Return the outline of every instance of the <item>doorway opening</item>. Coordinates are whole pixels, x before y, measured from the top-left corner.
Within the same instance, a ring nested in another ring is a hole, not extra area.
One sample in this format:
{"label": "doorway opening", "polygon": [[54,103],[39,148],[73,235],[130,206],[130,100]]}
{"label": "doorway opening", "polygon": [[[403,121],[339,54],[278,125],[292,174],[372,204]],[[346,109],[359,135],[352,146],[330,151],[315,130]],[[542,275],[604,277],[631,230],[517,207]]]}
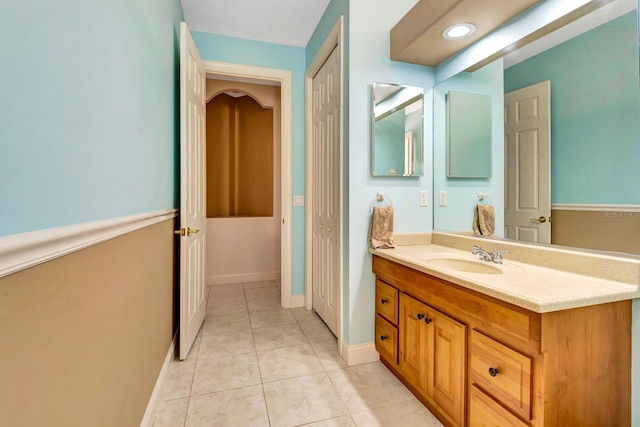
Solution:
{"label": "doorway opening", "polygon": [[[208,223],[219,222],[221,226],[208,227],[207,258],[207,284],[221,284],[267,280],[280,280],[281,296],[281,307],[287,308],[304,305],[301,297],[299,302],[292,296],[291,271],[291,238],[292,234],[291,211],[291,144],[292,122],[291,118],[292,86],[291,71],[212,61],[203,61],[207,75],[207,103],[220,94],[242,101],[237,103],[251,105],[251,109],[267,110],[272,116],[271,124],[272,128],[271,161],[265,161],[264,156],[254,156],[256,150],[265,150],[267,144],[257,142],[252,129],[256,120],[263,123],[263,119],[250,119],[244,127],[233,124],[233,153],[227,153],[227,171],[216,178],[227,177],[226,197],[222,198],[226,208],[218,212],[219,216],[207,219]],[[254,186],[256,176],[271,175],[271,185]],[[226,98],[227,112],[231,114],[231,102]],[[245,114],[233,108],[234,118]],[[233,250],[237,255],[231,263],[227,263]],[[264,188],[272,187],[270,192]],[[245,139],[245,143],[236,141]],[[256,169],[263,169],[259,174]]]}
{"label": "doorway opening", "polygon": [[207,196],[207,275],[209,284],[213,285],[274,280],[279,282],[281,274],[281,220],[280,101],[280,86],[273,84],[251,83],[207,78],[206,86]]}

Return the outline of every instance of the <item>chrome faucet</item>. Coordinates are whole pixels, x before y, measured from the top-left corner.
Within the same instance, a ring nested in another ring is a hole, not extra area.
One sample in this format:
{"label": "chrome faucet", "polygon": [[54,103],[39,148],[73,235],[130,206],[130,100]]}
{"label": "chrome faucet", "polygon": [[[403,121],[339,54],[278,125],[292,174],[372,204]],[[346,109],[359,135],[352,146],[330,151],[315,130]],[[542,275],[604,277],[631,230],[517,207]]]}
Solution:
{"label": "chrome faucet", "polygon": [[484,261],[502,264],[503,259],[502,255],[510,253],[510,251],[506,250],[499,250],[494,253],[493,250],[486,251],[486,250],[475,244],[472,249],[472,255],[479,255],[479,259]]}

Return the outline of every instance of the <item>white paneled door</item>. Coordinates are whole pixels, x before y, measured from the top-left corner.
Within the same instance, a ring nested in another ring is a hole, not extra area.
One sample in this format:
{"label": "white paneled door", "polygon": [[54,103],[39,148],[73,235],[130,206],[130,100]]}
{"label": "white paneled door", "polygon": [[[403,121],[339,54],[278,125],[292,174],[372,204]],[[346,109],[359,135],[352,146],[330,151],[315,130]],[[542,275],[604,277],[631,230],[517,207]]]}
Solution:
{"label": "white paneled door", "polygon": [[180,56],[180,115],[181,119],[180,158],[181,183],[180,194],[180,229],[176,233],[180,235],[180,315],[179,338],[179,356],[182,361],[186,358],[200,328],[204,320],[206,307],[205,288],[205,266],[206,199],[205,178],[206,165],[205,146],[205,68],[186,24],[181,22]]}
{"label": "white paneled door", "polygon": [[530,242],[551,243],[551,233],[550,148],[550,81],[546,81],[505,94],[505,186],[505,237]]}
{"label": "white paneled door", "polygon": [[312,80],[312,170],[311,174],[312,186],[312,300],[313,308],[336,336],[338,336],[340,300],[340,202],[340,116],[341,112],[340,63],[339,48],[335,48]]}

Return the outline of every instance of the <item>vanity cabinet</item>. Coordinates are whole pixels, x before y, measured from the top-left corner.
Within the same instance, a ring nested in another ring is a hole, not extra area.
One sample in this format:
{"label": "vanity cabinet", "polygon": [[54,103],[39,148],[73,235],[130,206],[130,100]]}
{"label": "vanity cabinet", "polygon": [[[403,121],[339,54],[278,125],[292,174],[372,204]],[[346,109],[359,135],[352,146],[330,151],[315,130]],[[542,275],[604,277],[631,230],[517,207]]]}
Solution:
{"label": "vanity cabinet", "polygon": [[424,396],[440,409],[443,414],[452,420],[454,425],[462,425],[464,416],[465,356],[466,342],[466,326],[433,308],[405,294],[400,294],[400,305],[399,370]]}
{"label": "vanity cabinet", "polygon": [[379,256],[373,255],[373,270],[376,275],[376,345],[383,363],[447,426],[515,426],[519,427],[566,426],[631,426],[631,301],[622,301],[546,313],[537,313],[438,278]]}

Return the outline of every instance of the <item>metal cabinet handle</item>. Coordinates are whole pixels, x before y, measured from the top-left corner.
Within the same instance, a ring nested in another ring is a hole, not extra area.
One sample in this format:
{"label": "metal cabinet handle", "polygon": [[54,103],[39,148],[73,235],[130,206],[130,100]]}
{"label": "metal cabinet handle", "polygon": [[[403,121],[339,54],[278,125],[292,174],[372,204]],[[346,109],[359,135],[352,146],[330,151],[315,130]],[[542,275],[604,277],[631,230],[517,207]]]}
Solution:
{"label": "metal cabinet handle", "polygon": [[432,319],[428,317],[427,316],[424,320],[426,324],[428,324],[432,323]]}
{"label": "metal cabinet handle", "polygon": [[382,341],[383,341],[389,337],[382,335],[380,337],[381,342]]}
{"label": "metal cabinet handle", "polygon": [[425,317],[422,313],[418,313],[417,315],[417,319],[420,320],[421,320]]}
{"label": "metal cabinet handle", "polygon": [[384,304],[388,302],[388,300],[383,298],[380,300],[381,304]]}
{"label": "metal cabinet handle", "polygon": [[490,376],[495,377],[499,374],[499,370],[500,369],[491,367],[488,369]]}

